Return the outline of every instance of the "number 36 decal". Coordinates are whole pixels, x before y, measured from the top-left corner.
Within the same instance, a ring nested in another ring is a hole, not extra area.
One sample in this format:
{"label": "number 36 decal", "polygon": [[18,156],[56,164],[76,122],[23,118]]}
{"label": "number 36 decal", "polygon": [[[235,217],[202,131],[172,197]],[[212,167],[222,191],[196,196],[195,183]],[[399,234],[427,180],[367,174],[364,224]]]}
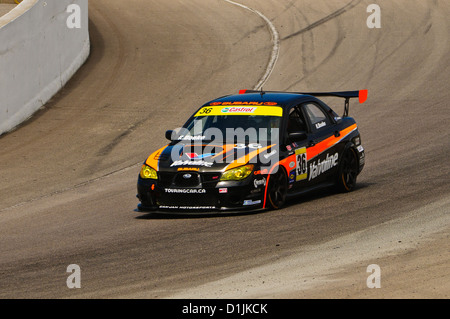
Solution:
{"label": "number 36 decal", "polygon": [[298,181],[303,180],[307,178],[307,158],[306,149],[304,146],[303,148],[297,149],[295,150],[297,167],[296,168],[296,181]]}

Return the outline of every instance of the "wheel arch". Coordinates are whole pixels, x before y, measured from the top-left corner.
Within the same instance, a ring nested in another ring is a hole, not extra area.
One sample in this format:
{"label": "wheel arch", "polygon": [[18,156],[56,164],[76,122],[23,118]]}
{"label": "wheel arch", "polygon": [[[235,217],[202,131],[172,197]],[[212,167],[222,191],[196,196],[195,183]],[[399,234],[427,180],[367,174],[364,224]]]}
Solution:
{"label": "wheel arch", "polygon": [[[288,178],[288,175],[287,170],[284,166],[284,165],[281,160],[280,162],[276,163],[270,170],[267,176],[265,189],[264,193],[263,204],[263,208],[268,208],[268,200],[269,192],[270,178],[279,172],[280,168],[283,173],[283,174],[286,179],[287,182]],[[277,168],[277,169],[274,173],[275,168]]]}

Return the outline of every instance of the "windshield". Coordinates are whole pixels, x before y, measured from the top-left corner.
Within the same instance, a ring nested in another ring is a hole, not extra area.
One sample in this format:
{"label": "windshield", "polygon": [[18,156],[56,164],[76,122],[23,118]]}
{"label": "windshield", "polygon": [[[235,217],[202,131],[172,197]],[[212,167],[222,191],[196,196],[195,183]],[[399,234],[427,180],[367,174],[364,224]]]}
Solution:
{"label": "windshield", "polygon": [[279,129],[283,111],[281,107],[276,106],[254,105],[217,105],[211,106],[203,106],[184,127],[178,135],[178,140],[201,140],[234,143],[270,143],[277,143],[279,136]]}
{"label": "windshield", "polygon": [[177,134],[177,140],[206,141],[211,141],[233,143],[278,143],[280,125],[283,112],[282,108],[273,104],[268,105],[225,105],[211,105],[202,107],[198,111],[184,126]]}
{"label": "windshield", "polygon": [[210,116],[199,116],[195,117],[185,125],[183,132],[179,136],[179,140],[196,140],[221,141],[235,143],[262,143],[266,144],[278,140],[281,117],[276,116],[246,115],[214,115]]}

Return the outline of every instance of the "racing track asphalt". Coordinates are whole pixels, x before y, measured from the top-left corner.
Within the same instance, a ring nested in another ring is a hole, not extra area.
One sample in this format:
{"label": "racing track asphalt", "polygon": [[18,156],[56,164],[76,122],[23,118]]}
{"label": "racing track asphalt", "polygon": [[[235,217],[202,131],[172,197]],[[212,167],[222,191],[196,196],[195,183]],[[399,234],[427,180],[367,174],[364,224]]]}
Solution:
{"label": "racing track asphalt", "polygon": [[[251,296],[291,297],[449,297],[448,243],[449,153],[449,24],[450,4],[444,1],[410,1],[382,2],[381,29],[369,29],[366,25],[368,1],[265,1],[247,0],[243,3],[268,17],[281,37],[278,58],[264,89],[314,91],[369,89],[369,100],[363,105],[351,104],[350,113],[358,122],[367,156],[367,165],[358,180],[359,187],[351,194],[339,194],[329,191],[304,196],[278,211],[218,217],[160,217],[136,212],[136,180],[141,162],[154,150],[164,145],[164,130],[179,126],[202,102],[246,88],[253,88],[265,73],[273,48],[271,33],[265,21],[255,13],[225,1],[90,0],[91,57],[66,87],[29,121],[14,131],[0,137],[0,298],[89,298],[198,296],[195,286],[212,283],[206,296],[220,297],[222,289],[230,296],[245,297],[248,288],[258,286]],[[388,281],[377,291],[365,288],[366,265],[378,262],[382,270],[389,269]],[[71,263],[81,266],[81,289],[67,289],[67,269]],[[352,253],[340,254],[337,245],[334,259],[320,250],[330,242],[351,241]],[[264,266],[254,281],[237,285],[233,280],[248,270]],[[319,279],[319,284],[288,287],[303,274],[302,269]],[[286,290],[271,294],[263,287],[276,273]],[[284,259],[297,269],[296,278],[282,273]],[[381,245],[378,235],[391,239],[382,256],[375,250]],[[318,264],[291,264],[304,256]],[[334,260],[339,269],[331,274],[327,260]],[[343,102],[326,100],[341,113]],[[414,286],[409,280],[417,276],[422,285]],[[396,224],[394,234],[383,226]],[[400,275],[394,268],[406,264]],[[363,245],[369,238],[372,245]]]}

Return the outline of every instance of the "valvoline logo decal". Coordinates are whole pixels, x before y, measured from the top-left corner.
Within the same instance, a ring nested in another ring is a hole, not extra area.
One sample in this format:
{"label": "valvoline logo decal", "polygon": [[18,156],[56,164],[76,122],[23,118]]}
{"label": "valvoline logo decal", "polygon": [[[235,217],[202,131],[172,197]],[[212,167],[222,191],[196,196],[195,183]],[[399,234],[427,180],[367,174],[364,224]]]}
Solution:
{"label": "valvoline logo decal", "polygon": [[221,110],[222,113],[253,113],[256,109],[256,107],[226,107]]}

